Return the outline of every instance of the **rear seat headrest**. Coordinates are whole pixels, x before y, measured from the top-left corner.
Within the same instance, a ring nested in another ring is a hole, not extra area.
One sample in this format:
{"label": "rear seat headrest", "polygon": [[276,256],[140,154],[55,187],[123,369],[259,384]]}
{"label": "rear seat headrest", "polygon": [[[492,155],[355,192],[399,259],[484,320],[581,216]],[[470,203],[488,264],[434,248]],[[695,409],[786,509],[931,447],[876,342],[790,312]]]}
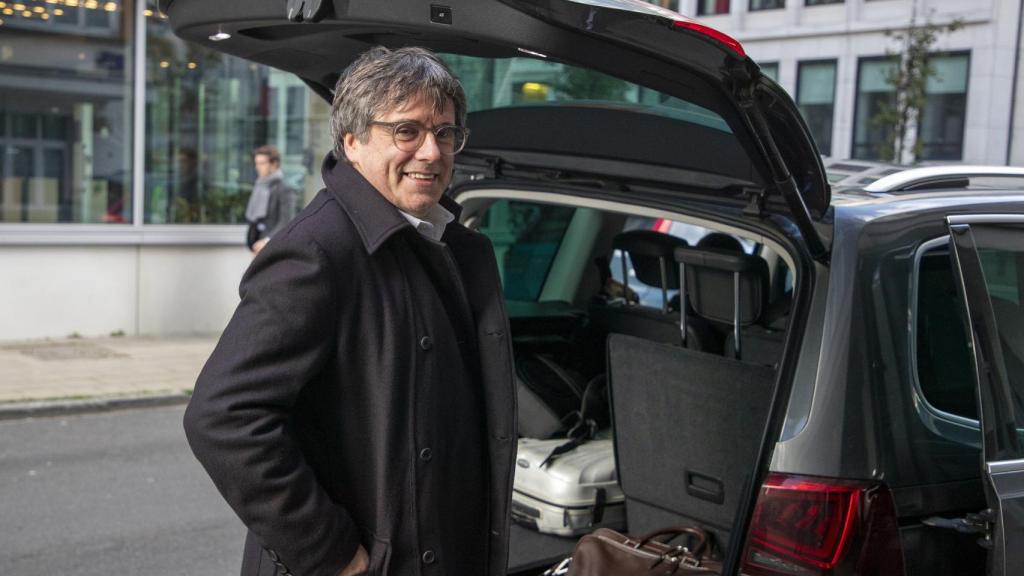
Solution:
{"label": "rear seat headrest", "polygon": [[[688,246],[687,240],[652,230],[631,230],[616,235],[612,241],[612,247],[628,254],[637,278],[646,285],[669,290],[678,289],[679,283],[678,273],[674,264],[674,249]],[[664,261],[666,285],[662,286],[662,270],[660,260]]]}
{"label": "rear seat headrest", "polygon": [[768,299],[769,277],[767,264],[761,257],[723,249],[680,247],[673,252],[676,262],[682,264],[686,274],[685,292],[695,312],[703,317],[713,321],[733,325],[735,320],[734,300],[735,296],[735,283],[739,281],[740,293],[740,325],[747,326],[757,323],[766,309]]}
{"label": "rear seat headrest", "polygon": [[742,253],[746,252],[743,247],[742,243],[735,237],[725,233],[719,232],[711,232],[703,237],[697,242],[696,247],[704,249],[715,249]]}

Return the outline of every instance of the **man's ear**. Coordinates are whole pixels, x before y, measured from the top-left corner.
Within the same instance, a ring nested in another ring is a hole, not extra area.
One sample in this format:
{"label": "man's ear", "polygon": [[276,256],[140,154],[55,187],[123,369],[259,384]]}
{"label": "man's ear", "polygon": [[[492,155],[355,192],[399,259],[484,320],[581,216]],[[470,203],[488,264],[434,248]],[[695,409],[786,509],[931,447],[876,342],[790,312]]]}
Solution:
{"label": "man's ear", "polygon": [[359,150],[363,143],[351,132],[349,133],[345,133],[342,138],[343,147],[347,158],[351,161],[357,158]]}

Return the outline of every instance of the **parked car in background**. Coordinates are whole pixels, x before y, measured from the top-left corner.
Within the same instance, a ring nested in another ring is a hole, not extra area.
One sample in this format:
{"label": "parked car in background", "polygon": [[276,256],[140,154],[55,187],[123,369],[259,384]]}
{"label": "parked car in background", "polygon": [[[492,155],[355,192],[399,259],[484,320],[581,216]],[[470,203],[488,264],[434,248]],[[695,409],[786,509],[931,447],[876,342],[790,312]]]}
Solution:
{"label": "parked car in background", "polygon": [[[701,525],[712,533],[726,572],[759,575],[863,574],[1024,574],[1024,510],[1021,506],[1024,326],[1024,172],[986,168],[898,169],[865,183],[833,189],[807,128],[789,96],[759,70],[738,42],[694,20],[633,0],[517,0],[391,1],[163,0],[160,4],[178,35],[207,47],[293,72],[328,101],[339,73],[353,57],[373,45],[422,45],[440,53],[466,84],[472,137],[457,161],[451,194],[463,207],[462,222],[490,236],[498,256],[521,381],[533,378],[523,366],[558,366],[551,383],[579,396],[584,382],[606,378],[619,483],[625,496],[627,529],[634,534],[673,524]],[[510,529],[510,574],[537,574],[570,551],[575,541],[530,530],[527,509]],[[521,405],[520,430],[535,425]],[[644,293],[632,299],[622,283]]]}

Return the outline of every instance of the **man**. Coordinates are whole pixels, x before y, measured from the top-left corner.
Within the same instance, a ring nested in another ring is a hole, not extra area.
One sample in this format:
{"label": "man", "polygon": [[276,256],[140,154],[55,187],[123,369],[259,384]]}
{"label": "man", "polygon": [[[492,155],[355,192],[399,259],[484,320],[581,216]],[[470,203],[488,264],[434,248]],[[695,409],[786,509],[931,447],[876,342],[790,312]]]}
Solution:
{"label": "man", "polygon": [[247,233],[247,245],[254,254],[258,254],[273,235],[278,234],[295,215],[299,205],[297,192],[286,184],[280,169],[280,154],[275,146],[265,145],[256,149],[253,154],[257,178],[247,205],[245,216],[249,226]]}
{"label": "man", "polygon": [[486,238],[458,224],[459,206],[443,195],[452,175],[453,157],[465,143],[466,98],[459,82],[439,59],[425,49],[371,49],[343,73],[336,87],[331,121],[335,144],[322,169],[326,188],[257,256],[241,282],[241,303],[199,378],[184,421],[191,446],[229,504],[249,528],[242,575],[332,576],[353,574],[496,575],[505,574],[510,497],[516,436],[510,342],[493,249]]}

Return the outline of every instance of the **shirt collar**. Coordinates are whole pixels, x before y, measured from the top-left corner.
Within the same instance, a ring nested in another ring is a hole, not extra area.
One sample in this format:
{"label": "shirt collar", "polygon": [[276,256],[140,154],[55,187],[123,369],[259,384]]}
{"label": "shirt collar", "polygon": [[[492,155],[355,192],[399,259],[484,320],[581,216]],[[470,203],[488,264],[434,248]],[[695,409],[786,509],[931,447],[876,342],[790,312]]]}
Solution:
{"label": "shirt collar", "polygon": [[400,210],[401,215],[422,235],[437,242],[441,241],[445,228],[455,217],[451,212],[439,204],[432,207],[422,219]]}
{"label": "shirt collar", "polygon": [[[354,224],[368,252],[372,254],[387,240],[398,231],[411,225],[397,208],[383,197],[361,174],[344,161],[339,161],[331,151],[325,158],[322,169],[323,179],[328,189],[347,213]],[[439,205],[453,215],[453,221],[457,220],[461,211],[461,206],[445,194],[440,200]]]}

